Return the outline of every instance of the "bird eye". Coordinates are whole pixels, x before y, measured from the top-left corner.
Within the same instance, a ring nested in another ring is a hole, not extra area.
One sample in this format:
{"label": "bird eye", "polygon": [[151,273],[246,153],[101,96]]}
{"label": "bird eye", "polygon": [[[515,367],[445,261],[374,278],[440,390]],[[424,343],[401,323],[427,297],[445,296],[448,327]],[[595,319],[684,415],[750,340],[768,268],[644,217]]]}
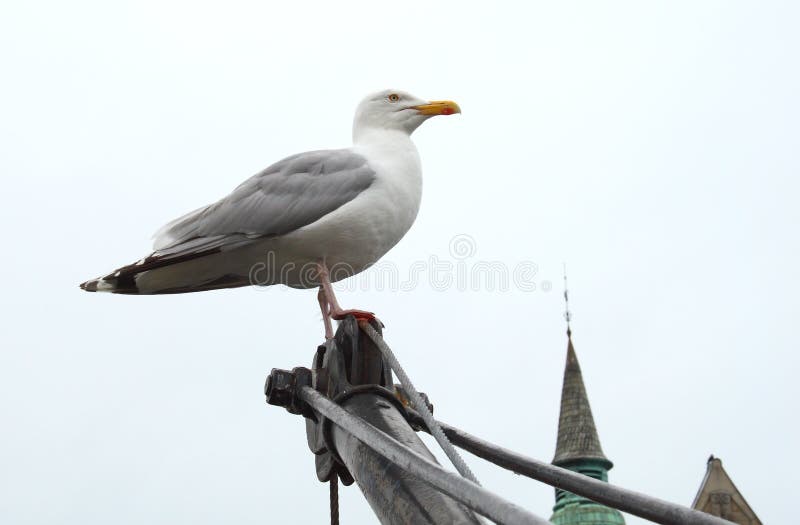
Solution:
{"label": "bird eye", "polygon": [[398,94],[393,93],[389,95],[388,96],[388,100],[393,103],[399,101],[400,98]]}

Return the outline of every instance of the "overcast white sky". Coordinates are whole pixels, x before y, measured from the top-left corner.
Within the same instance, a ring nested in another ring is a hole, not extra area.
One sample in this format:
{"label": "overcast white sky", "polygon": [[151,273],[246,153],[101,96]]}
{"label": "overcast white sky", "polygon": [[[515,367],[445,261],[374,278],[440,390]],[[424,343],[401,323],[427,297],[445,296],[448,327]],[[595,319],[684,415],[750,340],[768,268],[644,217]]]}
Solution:
{"label": "overcast white sky", "polygon": [[[424,278],[409,291],[355,285],[340,290],[342,304],[375,310],[387,324],[386,336],[420,389],[430,394],[440,418],[508,447],[549,462],[554,451],[565,346],[561,284],[561,261],[568,263],[577,350],[614,483],[680,503],[691,504],[711,453],[717,455],[764,523],[788,523],[797,514],[790,492],[800,481],[796,464],[798,369],[795,316],[800,308],[798,226],[800,82],[797,2],[574,2],[542,3],[324,2],[78,2],[4,2],[0,8],[0,162],[3,185],[3,327],[0,331],[0,522],[12,524],[325,523],[328,487],[317,482],[301,419],[264,404],[262,385],[269,368],[308,365],[323,332],[313,291],[245,289],[166,297],[128,297],[82,293],[76,284],[146,255],[150,236],[164,221],[221,197],[250,174],[293,152],[349,145],[352,110],[365,93],[392,85],[425,98],[457,100],[464,115],[430,120],[415,135],[426,175],[422,209],[413,230],[385,257],[404,277],[416,261],[445,260],[472,268],[481,261],[537,264],[536,290],[451,287],[443,292]],[[553,504],[553,489],[467,457],[483,484],[547,518]],[[357,487],[342,491],[342,521],[347,524],[375,522]],[[474,239],[470,258],[454,260],[449,243],[458,234]]]}

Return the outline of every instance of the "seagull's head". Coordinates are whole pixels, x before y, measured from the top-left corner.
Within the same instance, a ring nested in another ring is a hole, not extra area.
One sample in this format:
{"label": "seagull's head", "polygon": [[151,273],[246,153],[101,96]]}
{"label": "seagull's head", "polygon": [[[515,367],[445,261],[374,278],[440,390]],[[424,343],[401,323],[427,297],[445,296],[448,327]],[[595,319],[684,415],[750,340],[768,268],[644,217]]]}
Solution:
{"label": "seagull's head", "polygon": [[398,90],[389,89],[369,95],[358,105],[354,118],[353,133],[355,139],[368,130],[394,130],[404,132],[409,135],[427,119],[437,115],[449,115],[462,112],[457,103],[450,101],[427,101],[416,97],[408,93]]}

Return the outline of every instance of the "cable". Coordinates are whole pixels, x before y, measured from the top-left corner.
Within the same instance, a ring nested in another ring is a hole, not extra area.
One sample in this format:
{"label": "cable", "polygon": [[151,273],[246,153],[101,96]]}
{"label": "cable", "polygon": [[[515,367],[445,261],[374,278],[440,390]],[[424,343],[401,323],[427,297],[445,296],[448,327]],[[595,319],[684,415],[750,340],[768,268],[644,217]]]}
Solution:
{"label": "cable", "polygon": [[498,524],[507,525],[553,525],[546,520],[541,518],[470,481],[456,473],[445,469],[433,460],[412,449],[335,403],[309,386],[301,386],[298,394],[299,398],[343,430],[397,466],[439,491]]}
{"label": "cable", "polygon": [[330,487],[330,511],[331,525],[339,525],[339,512],[338,489],[338,474],[334,471],[329,481]]}
{"label": "cable", "polygon": [[379,348],[400,380],[410,401],[422,418],[430,432],[461,475],[479,486],[479,482],[463,459],[444,433],[428,407],[423,401],[410,379],[402,367],[391,349],[378,332],[367,321],[359,321],[359,326]]}
{"label": "cable", "polygon": [[[490,462],[519,474],[587,498],[610,507],[632,514],[653,522],[668,525],[725,525],[726,521],[706,513],[592,478],[588,476],[534,459],[483,440],[460,429],[439,421],[438,423],[454,444]],[[411,421],[416,424],[422,423],[422,416],[414,411],[408,411]]]}

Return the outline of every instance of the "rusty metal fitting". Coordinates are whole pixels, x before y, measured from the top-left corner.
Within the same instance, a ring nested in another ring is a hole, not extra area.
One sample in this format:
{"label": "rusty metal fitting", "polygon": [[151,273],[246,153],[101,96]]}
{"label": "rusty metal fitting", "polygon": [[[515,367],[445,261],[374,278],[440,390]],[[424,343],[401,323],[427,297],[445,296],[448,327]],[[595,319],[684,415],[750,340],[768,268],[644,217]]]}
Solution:
{"label": "rusty metal fitting", "polygon": [[[403,386],[399,384],[394,384],[395,391],[395,395],[401,402],[404,406],[409,408],[418,409],[418,407],[413,407],[409,399]],[[419,394],[423,401],[426,405],[431,413],[433,413],[434,407],[425,393],[419,391]]]}

